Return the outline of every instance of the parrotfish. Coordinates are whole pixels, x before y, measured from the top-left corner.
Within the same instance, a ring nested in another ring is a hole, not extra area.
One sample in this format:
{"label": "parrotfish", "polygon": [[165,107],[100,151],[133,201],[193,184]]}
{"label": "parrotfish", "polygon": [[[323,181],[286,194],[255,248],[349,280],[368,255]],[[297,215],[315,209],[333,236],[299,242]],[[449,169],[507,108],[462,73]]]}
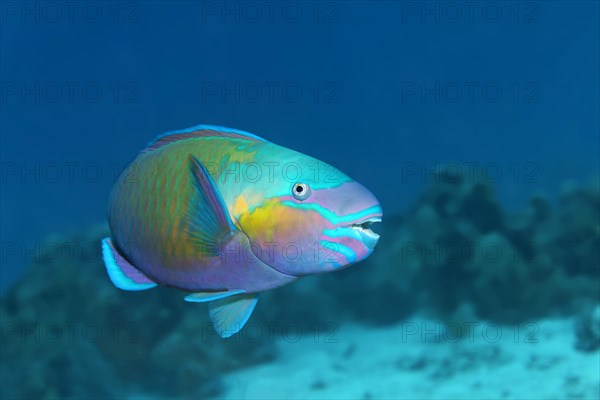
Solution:
{"label": "parrotfish", "polygon": [[209,302],[209,315],[215,329],[221,337],[228,337],[239,331],[248,320],[257,302],[259,293],[293,282],[304,276],[337,270],[364,260],[373,252],[380,237],[369,228],[372,223],[381,221],[382,211],[380,204],[371,192],[333,166],[293,150],[275,144],[248,132],[218,126],[200,125],[187,129],[168,132],[155,139],[127,166],[116,181],[109,197],[108,219],[111,236],[102,240],[103,257],[109,277],[117,288],[134,291],[148,289],[161,285],[175,288],[189,293],[184,299],[191,302]]}

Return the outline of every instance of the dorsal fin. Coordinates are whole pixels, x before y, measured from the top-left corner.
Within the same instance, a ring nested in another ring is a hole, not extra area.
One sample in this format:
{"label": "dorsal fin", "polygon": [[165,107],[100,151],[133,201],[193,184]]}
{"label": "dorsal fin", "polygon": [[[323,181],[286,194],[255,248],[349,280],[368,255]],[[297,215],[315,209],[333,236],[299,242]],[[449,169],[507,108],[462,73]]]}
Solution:
{"label": "dorsal fin", "polygon": [[148,152],[161,147],[170,143],[196,137],[208,137],[215,136],[236,138],[240,138],[257,141],[267,142],[267,141],[254,134],[237,129],[211,125],[198,125],[190,128],[179,130],[170,131],[160,135],[148,144],[146,148],[141,152]]}

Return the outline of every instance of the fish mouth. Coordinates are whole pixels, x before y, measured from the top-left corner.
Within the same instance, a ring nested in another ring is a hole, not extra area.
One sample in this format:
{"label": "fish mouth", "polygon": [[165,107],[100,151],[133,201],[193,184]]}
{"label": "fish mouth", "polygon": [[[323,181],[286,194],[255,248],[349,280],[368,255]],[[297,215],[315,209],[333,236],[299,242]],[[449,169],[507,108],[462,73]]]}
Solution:
{"label": "fish mouth", "polygon": [[371,230],[371,225],[374,223],[380,222],[382,221],[381,217],[377,216],[375,217],[371,217],[352,224],[348,227],[356,231],[360,236],[367,247],[374,248],[376,244],[380,237],[379,235]]}

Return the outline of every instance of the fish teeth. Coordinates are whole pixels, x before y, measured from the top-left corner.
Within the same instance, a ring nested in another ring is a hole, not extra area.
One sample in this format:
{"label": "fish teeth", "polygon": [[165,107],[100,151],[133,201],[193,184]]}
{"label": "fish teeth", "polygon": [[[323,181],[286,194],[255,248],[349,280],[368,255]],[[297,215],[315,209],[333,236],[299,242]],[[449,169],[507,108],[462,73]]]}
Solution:
{"label": "fish teeth", "polygon": [[361,224],[357,225],[352,225],[351,228],[355,230],[360,232],[360,233],[370,237],[374,239],[378,239],[379,237],[379,235],[374,232],[370,229],[363,226]]}
{"label": "fish teeth", "polygon": [[381,222],[381,218],[377,217],[373,217],[359,223],[353,224],[351,226],[352,228],[356,228],[364,230],[369,230],[369,226],[377,222]]}

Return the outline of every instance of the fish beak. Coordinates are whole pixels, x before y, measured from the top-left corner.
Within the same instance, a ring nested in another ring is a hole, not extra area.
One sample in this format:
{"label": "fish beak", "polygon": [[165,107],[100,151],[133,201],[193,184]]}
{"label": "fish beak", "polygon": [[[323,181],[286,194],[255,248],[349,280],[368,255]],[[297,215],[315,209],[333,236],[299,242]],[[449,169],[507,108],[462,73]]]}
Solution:
{"label": "fish beak", "polygon": [[357,232],[360,236],[363,242],[369,249],[373,249],[377,243],[380,237],[377,233],[373,232],[370,228],[372,224],[377,222],[381,222],[381,217],[371,217],[350,225],[349,227]]}

